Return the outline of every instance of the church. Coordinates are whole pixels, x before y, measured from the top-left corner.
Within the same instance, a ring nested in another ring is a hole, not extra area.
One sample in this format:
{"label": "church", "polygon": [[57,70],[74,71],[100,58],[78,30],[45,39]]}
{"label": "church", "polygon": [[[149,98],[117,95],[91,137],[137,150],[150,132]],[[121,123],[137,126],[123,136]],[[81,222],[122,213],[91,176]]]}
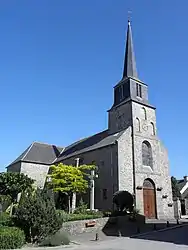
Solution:
{"label": "church", "polygon": [[121,79],[114,87],[114,98],[112,107],[108,111],[108,126],[106,130],[76,142],[66,147],[61,147],[37,142],[33,142],[20,156],[7,167],[7,171],[24,173],[35,180],[36,185],[40,188],[43,188],[50,165],[61,163],[75,165],[75,160],[79,158],[79,164],[88,164],[95,163],[98,168],[98,173],[99,177],[95,180],[95,209],[108,210],[113,208],[112,199],[114,193],[119,190],[126,190],[134,195],[136,208],[147,218],[154,218],[158,219],[173,218],[174,214],[168,156],[167,151],[158,137],[157,133],[156,112],[156,108],[150,104],[148,96],[148,86],[142,81],[138,77],[134,52],[131,26],[130,21],[128,23],[123,74]]}

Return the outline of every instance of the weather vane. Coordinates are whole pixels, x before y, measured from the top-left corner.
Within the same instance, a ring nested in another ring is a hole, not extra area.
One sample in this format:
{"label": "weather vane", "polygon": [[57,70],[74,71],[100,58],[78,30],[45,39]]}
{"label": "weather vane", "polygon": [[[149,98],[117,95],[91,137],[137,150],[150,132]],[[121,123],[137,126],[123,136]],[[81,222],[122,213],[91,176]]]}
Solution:
{"label": "weather vane", "polygon": [[128,21],[132,20],[131,19],[132,10],[131,12],[129,9],[128,14]]}

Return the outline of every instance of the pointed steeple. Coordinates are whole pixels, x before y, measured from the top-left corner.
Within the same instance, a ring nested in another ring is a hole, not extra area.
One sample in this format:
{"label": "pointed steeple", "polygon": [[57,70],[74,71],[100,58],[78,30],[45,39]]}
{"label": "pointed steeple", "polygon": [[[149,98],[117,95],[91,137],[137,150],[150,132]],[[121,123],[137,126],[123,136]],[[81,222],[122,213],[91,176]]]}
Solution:
{"label": "pointed steeple", "polygon": [[138,78],[137,73],[135,57],[134,52],[133,43],[131,27],[130,21],[128,20],[127,38],[126,43],[126,49],[125,53],[124,64],[123,79],[128,77],[132,77],[137,79]]}

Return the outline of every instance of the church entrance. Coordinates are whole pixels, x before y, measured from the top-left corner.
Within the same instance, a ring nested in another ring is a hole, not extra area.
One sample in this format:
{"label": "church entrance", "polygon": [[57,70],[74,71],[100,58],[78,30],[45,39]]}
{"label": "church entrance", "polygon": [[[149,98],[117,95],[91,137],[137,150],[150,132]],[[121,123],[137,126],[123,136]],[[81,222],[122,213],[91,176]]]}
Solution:
{"label": "church entrance", "polygon": [[156,218],[156,203],[155,190],[155,186],[153,182],[149,179],[147,179],[144,181],[143,188],[143,193],[144,209],[144,214],[146,217],[147,218]]}

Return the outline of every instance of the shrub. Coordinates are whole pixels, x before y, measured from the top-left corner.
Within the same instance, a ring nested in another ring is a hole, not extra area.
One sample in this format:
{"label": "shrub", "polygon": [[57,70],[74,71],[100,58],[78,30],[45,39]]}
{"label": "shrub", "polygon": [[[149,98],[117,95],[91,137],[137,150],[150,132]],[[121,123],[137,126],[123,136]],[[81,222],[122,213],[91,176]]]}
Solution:
{"label": "shrub", "polygon": [[87,215],[87,213],[85,214],[68,214],[64,211],[63,210],[59,210],[57,211],[61,214],[61,218],[62,222],[73,221],[79,220],[94,219],[103,217],[103,214],[100,212],[90,211],[89,210]]}
{"label": "shrub", "polygon": [[125,210],[129,210],[131,212],[133,209],[133,205],[134,199],[132,195],[133,194],[131,194],[127,191],[116,191],[118,192],[114,193],[113,198],[113,203],[116,204],[118,210],[122,211]]}
{"label": "shrub", "polygon": [[10,215],[6,213],[0,213],[0,227],[3,226],[13,226],[14,222],[13,224],[13,220],[12,217],[8,216]]}
{"label": "shrub", "polygon": [[63,210],[57,210],[57,212],[59,215],[61,219],[62,223],[65,222],[69,221],[70,214],[67,213]]}
{"label": "shrub", "polygon": [[61,230],[61,231],[56,232],[55,234],[51,236],[46,238],[40,245],[41,246],[53,246],[68,245],[70,244],[70,240],[69,236],[67,232]]}
{"label": "shrub", "polygon": [[111,211],[104,211],[103,213],[104,217],[109,217],[114,213]]}
{"label": "shrub", "polygon": [[86,214],[87,212],[87,204],[84,203],[82,199],[81,198],[79,205],[74,211],[75,214]]}
{"label": "shrub", "polygon": [[54,234],[60,229],[62,225],[62,221],[60,215],[56,211],[54,203],[52,199],[46,191],[41,190],[37,190],[34,194],[30,194],[22,196],[22,198],[17,209],[15,213],[15,217],[14,221],[17,226],[24,230],[26,236],[28,241],[37,243],[49,236]]}
{"label": "shrub", "polygon": [[24,232],[19,229],[20,228],[12,227],[0,227],[0,249],[11,249],[20,248],[24,245],[25,241],[25,237]]}

